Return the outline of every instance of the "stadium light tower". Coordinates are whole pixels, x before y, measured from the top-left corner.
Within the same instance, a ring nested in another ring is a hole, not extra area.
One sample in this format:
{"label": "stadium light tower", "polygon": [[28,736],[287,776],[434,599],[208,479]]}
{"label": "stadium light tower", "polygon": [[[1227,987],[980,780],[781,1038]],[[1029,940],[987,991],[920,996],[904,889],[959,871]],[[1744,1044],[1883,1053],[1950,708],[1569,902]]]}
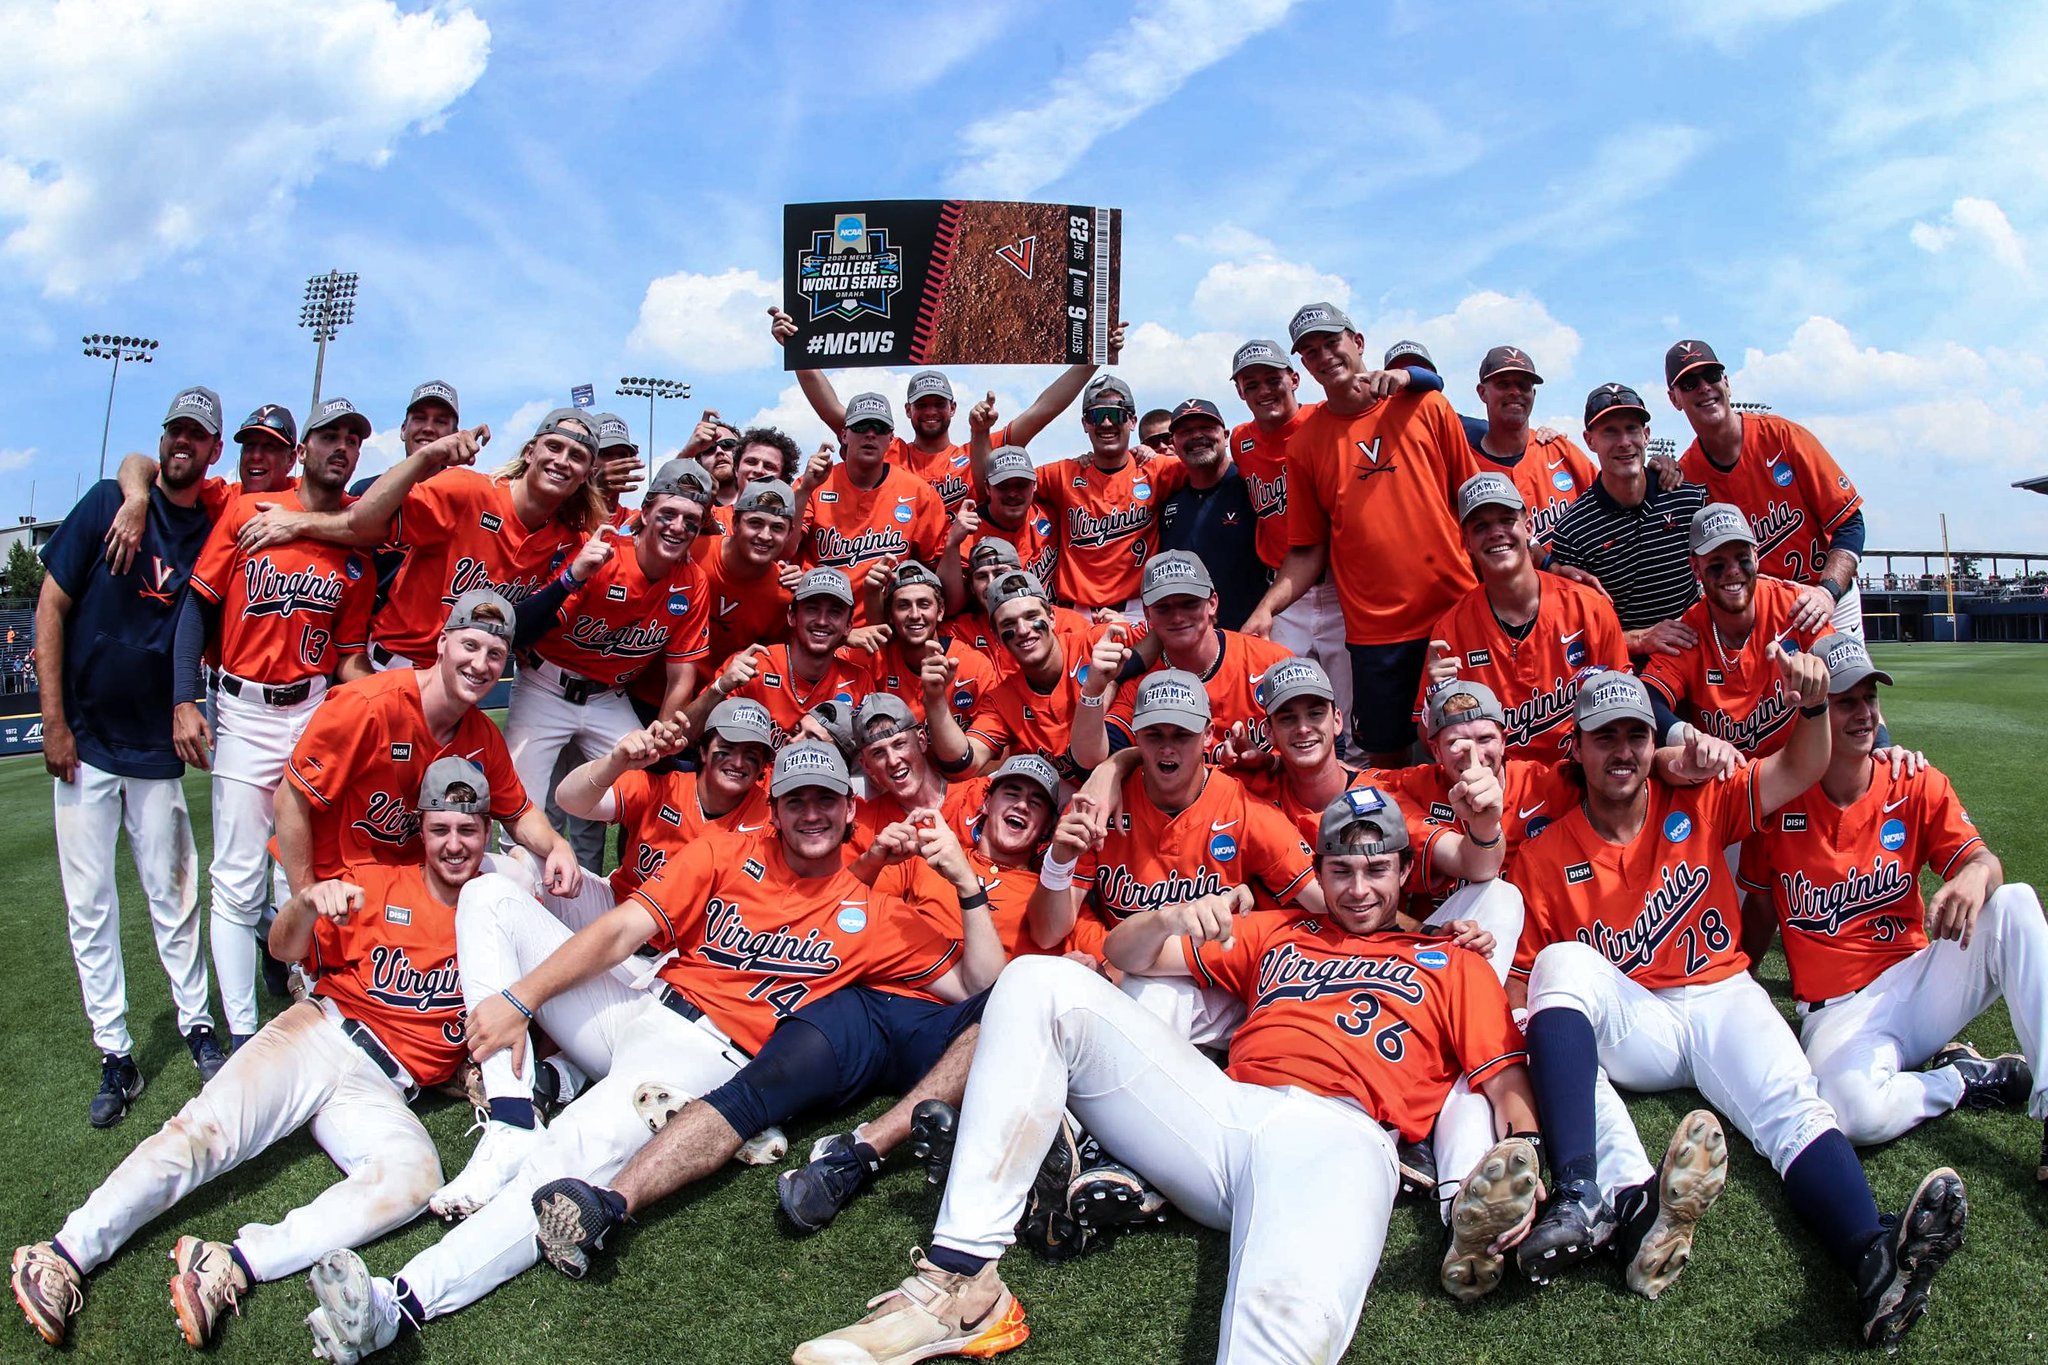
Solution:
{"label": "stadium light tower", "polygon": [[317,343],[316,362],[311,403],[307,411],[309,423],[319,404],[326,344],[336,336],[340,328],[352,322],[358,277],[356,273],[331,270],[325,274],[308,278],[298,324],[313,331]]}
{"label": "stadium light tower", "polygon": [[93,334],[82,337],[83,353],[87,358],[106,359],[112,361],[108,396],[103,424],[102,446],[99,465],[99,478],[104,479],[113,400],[119,369],[123,362],[150,364],[158,344],[156,340],[136,337]]}
{"label": "stadium light tower", "polygon": [[677,380],[643,376],[620,378],[615,393],[620,396],[646,397],[648,401],[649,413],[646,447],[650,471],[654,469],[658,456],[658,449],[655,442],[655,405],[657,399],[671,399],[690,397],[690,385]]}
{"label": "stadium light tower", "polygon": [[1773,411],[1770,405],[1762,402],[1750,401],[1738,401],[1730,404],[1731,408],[1739,413],[1769,413]]}

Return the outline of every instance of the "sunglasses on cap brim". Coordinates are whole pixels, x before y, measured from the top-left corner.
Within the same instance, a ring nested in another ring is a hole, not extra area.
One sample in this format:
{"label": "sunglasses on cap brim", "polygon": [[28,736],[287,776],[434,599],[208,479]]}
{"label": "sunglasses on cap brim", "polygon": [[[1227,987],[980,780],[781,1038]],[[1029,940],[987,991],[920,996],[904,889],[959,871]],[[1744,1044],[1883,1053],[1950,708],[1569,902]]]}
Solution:
{"label": "sunglasses on cap brim", "polygon": [[1676,382],[1676,386],[1681,392],[1692,393],[1703,385],[1711,385],[1719,383],[1725,373],[1724,367],[1717,365],[1708,365],[1698,367],[1680,376]]}

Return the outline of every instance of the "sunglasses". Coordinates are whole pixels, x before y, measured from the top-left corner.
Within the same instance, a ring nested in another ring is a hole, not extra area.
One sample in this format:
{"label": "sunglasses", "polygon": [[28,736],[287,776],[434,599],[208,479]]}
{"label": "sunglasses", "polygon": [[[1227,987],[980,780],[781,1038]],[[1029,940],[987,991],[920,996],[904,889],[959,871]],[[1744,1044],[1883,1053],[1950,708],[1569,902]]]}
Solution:
{"label": "sunglasses", "polygon": [[1153,448],[1162,450],[1172,447],[1172,436],[1170,431],[1162,431],[1143,438],[1142,443]]}
{"label": "sunglasses", "polygon": [[879,435],[891,433],[892,428],[889,424],[878,421],[863,421],[852,425],[849,430],[857,434],[870,435]]}
{"label": "sunglasses", "polygon": [[1121,425],[1132,417],[1132,409],[1118,405],[1091,407],[1084,414],[1085,420],[1091,425],[1098,425],[1106,423]]}
{"label": "sunglasses", "polygon": [[735,438],[724,438],[713,442],[713,448],[722,451],[730,452],[735,451],[739,448],[739,441]]}
{"label": "sunglasses", "polygon": [[1702,385],[1714,385],[1719,383],[1725,374],[1724,367],[1716,365],[1700,367],[1681,376],[1677,381],[1677,387],[1681,392],[1692,393]]}

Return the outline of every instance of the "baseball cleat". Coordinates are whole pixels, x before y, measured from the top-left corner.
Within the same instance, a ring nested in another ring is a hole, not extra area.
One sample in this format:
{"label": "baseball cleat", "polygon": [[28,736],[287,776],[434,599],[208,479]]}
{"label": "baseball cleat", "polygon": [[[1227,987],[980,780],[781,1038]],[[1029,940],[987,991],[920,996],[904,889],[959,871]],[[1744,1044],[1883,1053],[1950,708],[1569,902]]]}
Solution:
{"label": "baseball cleat", "polygon": [[788,1138],[780,1126],[770,1126],[741,1144],[735,1152],[733,1159],[736,1163],[751,1166],[773,1165],[787,1155],[789,1148]]}
{"label": "baseball cleat", "polygon": [[210,1082],[228,1062],[227,1054],[220,1048],[214,1029],[207,1025],[198,1025],[185,1034],[185,1040],[202,1080],[202,1085]]}
{"label": "baseball cleat", "polygon": [[1138,1173],[1117,1162],[1104,1162],[1078,1173],[1069,1186],[1067,1202],[1068,1215],[1083,1233],[1102,1236],[1148,1224],[1165,1222],[1167,1205],[1164,1195],[1148,1185]]}
{"label": "baseball cleat", "polygon": [[907,1365],[943,1356],[990,1357],[1020,1346],[1030,1336],[1023,1309],[996,1273],[996,1262],[989,1262],[974,1277],[943,1271],[926,1260],[920,1251],[914,1255],[916,1270],[896,1288],[869,1301],[872,1311],[855,1324],[801,1344],[792,1355],[793,1365]]}
{"label": "baseball cleat", "polygon": [[1728,1151],[1722,1126],[1715,1114],[1703,1109],[1686,1114],[1672,1136],[1656,1184],[1657,1214],[1635,1248],[1624,1274],[1630,1289],[1653,1300],[1674,1282],[1691,1258],[1696,1223],[1726,1188]]}
{"label": "baseball cleat", "polygon": [[1489,1251],[1490,1244],[1528,1219],[1542,1191],[1540,1159],[1532,1142],[1513,1136],[1498,1143],[1486,1153],[1465,1180],[1451,1206],[1448,1243],[1440,1273],[1442,1288],[1462,1302],[1471,1302],[1495,1290],[1503,1280],[1506,1256]]}
{"label": "baseball cleat", "polygon": [[1420,1198],[1434,1193],[1439,1182],[1433,1145],[1429,1139],[1419,1142],[1397,1141],[1397,1158],[1400,1181],[1399,1193],[1402,1197]]}
{"label": "baseball cleat", "polygon": [[313,1358],[335,1365],[356,1365],[362,1358],[390,1345],[400,1333],[401,1315],[390,1282],[372,1276],[359,1255],[350,1249],[329,1252],[312,1265],[307,1279],[319,1305],[305,1320],[313,1339]]}
{"label": "baseball cleat", "polygon": [[557,1053],[539,1061],[535,1068],[533,1102],[551,1115],[567,1105],[589,1085],[589,1077],[564,1054]]}
{"label": "baseball cleat", "polygon": [[17,1248],[13,1254],[10,1278],[14,1296],[29,1325],[50,1345],[61,1345],[83,1302],[83,1279],[77,1269],[47,1242]]}
{"label": "baseball cleat", "polygon": [[1528,1236],[1515,1249],[1518,1268],[1525,1277],[1540,1285],[1549,1283],[1558,1273],[1591,1257],[1612,1238],[1618,1223],[1616,1214],[1594,1182],[1580,1179],[1557,1186]]}
{"label": "baseball cleat", "polygon": [[89,1122],[96,1128],[109,1128],[126,1117],[130,1104],[143,1093],[146,1082],[130,1056],[105,1054],[102,1063],[102,1082],[89,1108]]}
{"label": "baseball cleat", "polygon": [[928,1185],[943,1185],[950,1164],[957,1135],[959,1115],[955,1107],[943,1100],[927,1099],[917,1104],[912,1113],[910,1149],[912,1154],[924,1167]]}
{"label": "baseball cleat", "polygon": [[1925,1069],[1931,1071],[1953,1066],[1964,1080],[1964,1090],[1957,1107],[1978,1111],[2008,1108],[2025,1108],[2033,1089],[2033,1077],[2027,1060],[2019,1054],[2003,1054],[1989,1059],[1967,1042],[1957,1041],[1950,1044],[1929,1060]]}
{"label": "baseball cleat", "polygon": [[881,1159],[870,1144],[856,1139],[850,1132],[829,1135],[814,1145],[808,1164],[781,1173],[777,1182],[777,1197],[781,1210],[792,1227],[801,1234],[812,1234],[825,1228],[881,1168]]}
{"label": "baseball cleat", "polygon": [[428,1208],[441,1219],[463,1219],[480,1208],[512,1181],[525,1161],[545,1140],[546,1130],[539,1125],[527,1129],[494,1119],[483,1119],[483,1134],[462,1172],[439,1188],[429,1199]]}
{"label": "baseball cleat", "polygon": [[1868,1250],[1855,1277],[1859,1295],[1858,1314],[1863,1343],[1893,1350],[1925,1311],[1933,1277],[1965,1240],[1967,1201],[1963,1180],[1952,1169],[1943,1167],[1925,1177],[1901,1215]]}
{"label": "baseball cleat", "polygon": [[633,1103],[636,1114],[645,1122],[651,1132],[658,1133],[691,1100],[690,1096],[664,1083],[649,1082],[641,1084],[634,1092]]}
{"label": "baseball cleat", "polygon": [[1053,1139],[1030,1189],[1018,1230],[1019,1240],[1048,1260],[1063,1261],[1081,1255],[1093,1239],[1074,1223],[1069,1210],[1069,1195],[1079,1168],[1076,1126],[1070,1116],[1063,1113]]}
{"label": "baseball cleat", "polygon": [[188,1235],[180,1236],[170,1256],[176,1270],[169,1282],[171,1305],[189,1347],[201,1348],[211,1340],[226,1309],[239,1316],[239,1293],[248,1291],[250,1281],[235,1262],[229,1245]]}
{"label": "baseball cleat", "polygon": [[589,1271],[589,1253],[601,1247],[606,1234],[626,1221],[623,1201],[614,1193],[576,1178],[560,1178],[540,1186],[531,1197],[537,1224],[536,1239],[545,1258],[553,1267],[572,1278],[582,1279]]}

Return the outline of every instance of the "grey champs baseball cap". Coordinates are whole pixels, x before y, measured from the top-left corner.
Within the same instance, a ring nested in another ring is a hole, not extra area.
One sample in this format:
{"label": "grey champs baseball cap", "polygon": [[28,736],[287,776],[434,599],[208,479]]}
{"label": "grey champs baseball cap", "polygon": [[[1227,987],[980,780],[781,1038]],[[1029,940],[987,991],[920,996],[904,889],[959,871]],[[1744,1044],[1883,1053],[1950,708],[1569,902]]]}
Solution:
{"label": "grey champs baseball cap", "polygon": [[219,435],[223,428],[222,405],[218,394],[210,388],[203,386],[192,386],[180,391],[174,396],[163,420],[165,426],[180,418],[188,418],[198,423],[210,434]]}
{"label": "grey champs baseball cap", "polygon": [[1543,379],[1533,366],[1533,362],[1526,352],[1517,347],[1509,345],[1499,345],[1489,349],[1483,358],[1479,370],[1479,379],[1483,381],[1495,375],[1506,373],[1520,373],[1529,375],[1533,382],[1541,384]]}
{"label": "grey champs baseball cap", "polygon": [[944,583],[936,572],[921,562],[911,560],[898,565],[893,571],[884,596],[885,605],[891,602],[898,591],[911,586],[927,586],[937,593],[942,603],[944,598]]}
{"label": "grey champs baseball cap", "polygon": [[769,792],[771,798],[779,798],[793,791],[808,787],[821,787],[841,795],[851,795],[852,785],[846,761],[837,748],[821,741],[805,739],[791,742],[778,753],[774,762]]}
{"label": "grey champs baseball cap", "polygon": [[855,733],[853,716],[855,707],[850,703],[836,697],[816,704],[807,715],[827,732],[842,758],[850,765],[859,752],[861,745]]}
{"label": "grey champs baseball cap", "polygon": [[599,450],[595,419],[581,409],[563,406],[550,411],[536,428],[534,438],[552,433],[582,445],[593,454]]}
{"label": "grey champs baseball cap", "polygon": [[854,605],[854,594],[845,574],[836,569],[825,567],[818,567],[805,572],[798,580],[792,592],[792,601],[798,602],[815,597],[831,597],[844,603],[850,607]]}
{"label": "grey champs baseball cap", "polygon": [[862,747],[916,728],[919,721],[906,702],[895,694],[884,691],[868,693],[853,710],[852,729],[858,745]]}
{"label": "grey champs baseball cap", "polygon": [[288,447],[295,447],[298,440],[295,419],[289,409],[280,404],[266,403],[250,413],[235,431],[235,440],[245,444],[253,437],[263,437],[280,442]]}
{"label": "grey champs baseball cap", "polygon": [[1470,477],[1459,486],[1457,497],[1458,518],[1461,523],[1483,506],[1494,505],[1504,506],[1519,512],[1526,509],[1525,500],[1510,478],[1496,471],[1484,471]]}
{"label": "grey champs baseball cap", "polygon": [[1175,550],[1156,555],[1145,564],[1141,584],[1141,603],[1148,608],[1169,597],[1184,596],[1207,598],[1216,592],[1212,577],[1200,557],[1191,552]]}
{"label": "grey champs baseball cap", "polygon": [[1108,405],[1104,401],[1105,395],[1112,395],[1120,399],[1124,405],[1135,411],[1135,399],[1132,389],[1124,380],[1114,375],[1104,374],[1095,377],[1084,389],[1081,405],[1084,411],[1091,407]]}
{"label": "grey champs baseball cap", "polygon": [[774,737],[773,722],[769,712],[759,703],[747,698],[728,697],[716,705],[706,719],[706,734],[715,734],[732,743],[755,743],[772,746]]}
{"label": "grey champs baseball cap", "polygon": [[1240,346],[1233,355],[1231,376],[1234,380],[1243,370],[1261,366],[1290,371],[1293,367],[1290,356],[1276,341],[1265,339],[1253,339]]}
{"label": "grey champs baseball cap", "polygon": [[888,399],[882,394],[870,391],[856,394],[846,402],[844,424],[849,430],[857,424],[865,422],[882,422],[892,433],[895,428],[894,414]]}
{"label": "grey champs baseball cap", "polygon": [[1022,561],[1015,545],[994,535],[984,535],[975,545],[968,557],[968,567],[970,572],[993,566],[1022,571]]}
{"label": "grey champs baseball cap", "polygon": [[1386,350],[1383,360],[1383,368],[1391,369],[1396,367],[1398,360],[1411,359],[1420,361],[1425,368],[1435,370],[1435,361],[1424,344],[1416,340],[1404,339],[1396,342]]}
{"label": "grey champs baseball cap", "polygon": [[1738,541],[1755,546],[1756,540],[1747,518],[1737,506],[1725,503],[1708,503],[1693,514],[1688,533],[1690,553],[1696,556],[1704,555],[1724,544]]}
{"label": "grey champs baseball cap", "polygon": [[1291,656],[1271,666],[1254,687],[1254,699],[1269,716],[1288,701],[1301,696],[1313,696],[1334,703],[1336,699],[1334,687],[1325,670],[1314,660],[1298,656]]}
{"label": "grey champs baseball cap", "polygon": [[1036,467],[1028,451],[1022,447],[1007,444],[992,451],[987,470],[987,483],[991,486],[1002,483],[1020,480],[1037,481]]}
{"label": "grey champs baseball cap", "polygon": [[1586,427],[1591,428],[1597,420],[1612,412],[1632,412],[1639,415],[1646,424],[1650,419],[1650,414],[1641,397],[1631,387],[1618,383],[1606,383],[1589,392],[1585,403],[1584,420]]}
{"label": "grey champs baseball cap", "polygon": [[1636,718],[1655,729],[1656,721],[1648,692],[1642,681],[1632,673],[1608,670],[1596,674],[1581,683],[1574,706],[1575,726],[1581,732],[1591,732],[1621,720]]}
{"label": "grey champs baseball cap", "polygon": [[[514,636],[516,615],[511,602],[490,588],[477,588],[463,593],[455,600],[443,629],[443,633],[464,629],[480,630],[504,640],[509,644]],[[477,615],[480,608],[494,608],[500,620]]]}
{"label": "grey champs baseball cap", "polygon": [[649,485],[643,501],[659,496],[685,496],[708,505],[715,497],[716,482],[708,471],[694,459],[676,458],[665,462],[656,473]]}
{"label": "grey champs baseball cap", "polygon": [[446,406],[459,418],[459,407],[456,388],[444,380],[429,380],[418,385],[412,392],[405,409],[408,414],[423,402],[437,402]]}
{"label": "grey champs baseball cap", "polygon": [[600,451],[622,447],[638,451],[637,444],[632,440],[628,425],[622,417],[613,413],[603,412],[594,414]]}
{"label": "grey champs baseball cap", "polygon": [[745,513],[756,512],[786,518],[792,517],[795,504],[794,491],[784,480],[759,480],[748,484],[740,492],[733,505],[732,511],[735,516]]}
{"label": "grey champs baseball cap", "polygon": [[1866,679],[1873,678],[1887,686],[1895,682],[1891,675],[1875,666],[1864,642],[1852,636],[1832,632],[1814,641],[1809,651],[1825,662],[1829,672],[1829,691],[1831,695],[1842,695]]}
{"label": "grey champs baseball cap", "polygon": [[[1325,809],[1319,821],[1315,850],[1317,856],[1371,856],[1404,851],[1410,846],[1406,822],[1398,803],[1391,794],[1375,786],[1353,787],[1339,794]],[[1359,823],[1369,823],[1380,830],[1380,839],[1367,843],[1349,843],[1343,836]]]}
{"label": "grey champs baseball cap", "polygon": [[1295,313],[1289,323],[1289,343],[1291,351],[1298,351],[1302,338],[1312,334],[1326,332],[1348,332],[1357,330],[1348,315],[1332,302],[1315,302],[1304,306]]}
{"label": "grey champs baseball cap", "polygon": [[991,619],[1002,606],[1021,598],[1035,598],[1049,605],[1052,599],[1040,580],[1029,571],[1017,570],[1002,575],[989,584],[985,594],[985,611]]}
{"label": "grey champs baseball cap", "polygon": [[908,383],[906,401],[912,403],[929,396],[939,396],[950,402],[956,401],[952,386],[944,374],[935,370],[924,370],[913,374]]}
{"label": "grey champs baseball cap", "polygon": [[1061,806],[1059,791],[1060,780],[1057,770],[1044,757],[1031,753],[1019,753],[1009,757],[988,774],[989,787],[1008,778],[1019,778],[1033,782],[1044,790],[1057,812]]}
{"label": "grey champs baseball cap", "polygon": [[424,775],[416,809],[422,813],[437,811],[486,816],[489,811],[490,793],[486,774],[481,767],[462,757],[450,755],[437,759],[429,765]]}
{"label": "grey champs baseball cap", "polygon": [[374,431],[370,420],[345,397],[335,397],[322,400],[305,427],[307,437],[324,427],[335,426],[354,429],[361,439],[368,440]]}
{"label": "grey champs baseball cap", "polygon": [[1134,732],[1155,725],[1172,725],[1196,734],[1206,733],[1212,721],[1210,702],[1202,680],[1192,673],[1176,669],[1165,669],[1144,676],[1138,687],[1131,723]]}
{"label": "grey champs baseball cap", "polygon": [[[1446,726],[1476,720],[1489,720],[1505,728],[1506,722],[1504,710],[1495,693],[1486,685],[1476,681],[1459,679],[1428,695],[1426,706],[1426,733],[1433,736]],[[1453,709],[1453,702],[1461,703]]]}

